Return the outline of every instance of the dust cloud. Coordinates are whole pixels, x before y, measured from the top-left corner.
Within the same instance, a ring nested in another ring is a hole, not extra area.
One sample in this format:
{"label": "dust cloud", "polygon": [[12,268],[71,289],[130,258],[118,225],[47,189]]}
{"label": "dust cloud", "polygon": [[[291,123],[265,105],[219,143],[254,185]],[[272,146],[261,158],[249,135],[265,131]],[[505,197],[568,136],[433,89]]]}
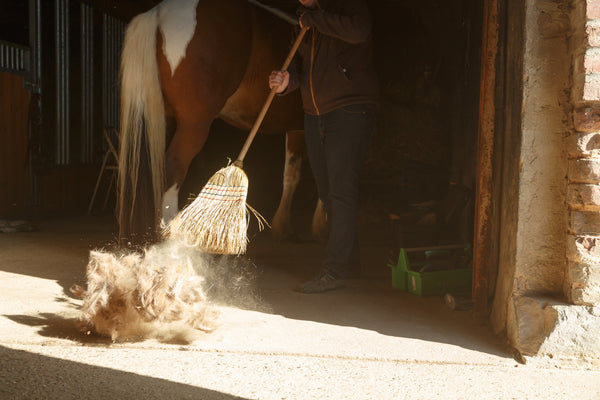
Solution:
{"label": "dust cloud", "polygon": [[176,240],[171,239],[146,248],[143,253],[127,253],[117,254],[102,250],[91,251],[86,271],[87,289],[76,285],[70,290],[83,300],[79,320],[82,331],[109,337],[114,341],[138,341],[148,339],[156,339],[164,342],[191,343],[203,332],[210,332],[218,328],[220,314],[223,306],[266,311],[268,307],[261,302],[256,284],[259,269],[249,260],[240,256],[214,255],[201,252]]}

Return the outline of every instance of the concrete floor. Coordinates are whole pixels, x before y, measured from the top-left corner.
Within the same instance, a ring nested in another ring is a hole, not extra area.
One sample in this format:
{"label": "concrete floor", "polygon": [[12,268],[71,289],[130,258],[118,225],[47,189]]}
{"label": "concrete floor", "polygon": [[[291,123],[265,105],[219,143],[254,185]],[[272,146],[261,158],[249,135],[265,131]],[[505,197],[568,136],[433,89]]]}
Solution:
{"label": "concrete floor", "polygon": [[346,289],[317,295],[306,295],[295,292],[294,287],[310,276],[312,267],[318,265],[323,251],[320,245],[307,242],[274,242],[267,233],[253,236],[246,258],[256,265],[255,287],[245,300],[222,306],[220,325],[212,334],[196,334],[188,343],[171,343],[155,339],[114,344],[108,339],[80,332],[75,325],[80,302],[68,292],[72,284],[85,284],[85,270],[90,250],[109,246],[113,239],[113,227],[110,217],[90,217],[36,221],[39,231],[0,234],[0,399],[102,399],[153,398],[227,399],[231,398],[270,399],[600,399],[600,370],[589,363],[536,359],[527,359],[525,364],[517,362],[511,352],[486,324],[469,312],[454,312],[446,308],[441,297],[419,297],[392,289],[386,264],[390,243],[370,239],[362,248],[363,279],[351,281]]}

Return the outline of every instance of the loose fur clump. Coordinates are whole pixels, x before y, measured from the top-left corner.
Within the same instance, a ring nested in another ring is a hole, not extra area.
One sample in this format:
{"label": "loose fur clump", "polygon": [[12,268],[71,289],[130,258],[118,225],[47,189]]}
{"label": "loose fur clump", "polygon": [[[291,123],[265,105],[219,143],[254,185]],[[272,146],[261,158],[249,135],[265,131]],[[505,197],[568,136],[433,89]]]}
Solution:
{"label": "loose fur clump", "polygon": [[113,340],[131,340],[155,337],[155,338],[187,340],[193,334],[192,330],[211,331],[216,328],[219,312],[207,299],[203,287],[204,280],[194,269],[192,256],[185,252],[179,252],[177,247],[155,246],[145,251],[144,257],[137,254],[118,256],[102,251],[92,251],[86,270],[87,280],[87,290],[77,286],[71,291],[83,299],[81,320],[86,330],[92,330],[101,335],[108,336]]}

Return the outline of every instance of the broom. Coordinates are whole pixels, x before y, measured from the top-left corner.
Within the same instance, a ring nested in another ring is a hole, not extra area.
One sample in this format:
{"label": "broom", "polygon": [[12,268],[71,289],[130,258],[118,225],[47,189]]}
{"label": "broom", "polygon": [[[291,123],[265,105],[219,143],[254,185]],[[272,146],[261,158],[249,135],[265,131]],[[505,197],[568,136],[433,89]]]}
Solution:
{"label": "broom", "polygon": [[[246,252],[248,222],[247,209],[251,210],[258,220],[260,229],[264,221],[263,217],[246,204],[248,185],[248,179],[243,170],[243,160],[259,128],[276,93],[277,87],[273,87],[270,92],[235,162],[221,169],[211,177],[195,200],[180,212],[164,229],[163,235],[170,238],[179,240],[190,246],[195,246],[208,253],[223,254],[242,254]],[[308,28],[304,27],[299,33],[281,69],[286,71]]]}

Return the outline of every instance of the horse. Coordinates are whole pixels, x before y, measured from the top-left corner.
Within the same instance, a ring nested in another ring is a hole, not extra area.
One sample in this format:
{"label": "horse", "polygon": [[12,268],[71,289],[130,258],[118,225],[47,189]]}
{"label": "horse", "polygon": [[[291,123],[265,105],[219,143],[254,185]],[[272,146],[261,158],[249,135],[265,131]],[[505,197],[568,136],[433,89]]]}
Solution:
{"label": "horse", "polygon": [[[202,150],[214,119],[219,118],[238,129],[249,130],[269,92],[268,75],[273,69],[279,69],[289,50],[295,28],[287,22],[243,0],[164,0],[150,10],[134,17],[127,27],[121,58],[121,109],[118,206],[119,242],[137,244],[159,240],[160,225],[166,223],[177,214],[179,191],[192,160]],[[290,213],[292,196],[298,183],[303,159],[302,110],[299,93],[276,98],[261,126],[261,134],[286,133],[286,162],[284,168],[283,191],[279,206],[272,221],[273,234],[282,238],[292,233]],[[323,205],[318,202],[313,219],[313,232],[323,232],[325,228]]]}

